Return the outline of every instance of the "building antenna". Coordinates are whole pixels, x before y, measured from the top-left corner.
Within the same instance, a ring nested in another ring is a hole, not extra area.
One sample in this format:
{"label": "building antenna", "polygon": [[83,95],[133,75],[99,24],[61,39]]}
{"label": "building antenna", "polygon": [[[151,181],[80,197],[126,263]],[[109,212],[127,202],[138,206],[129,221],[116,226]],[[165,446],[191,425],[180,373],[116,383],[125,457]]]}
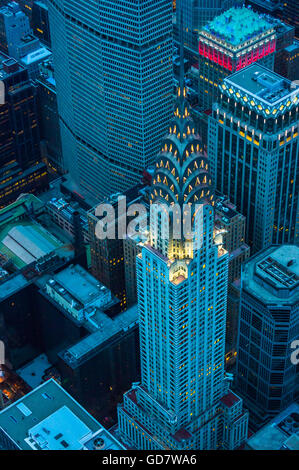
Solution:
{"label": "building antenna", "polygon": [[183,24],[183,8],[181,4],[180,11],[180,64],[179,85],[179,95],[180,97],[184,97],[184,45]]}

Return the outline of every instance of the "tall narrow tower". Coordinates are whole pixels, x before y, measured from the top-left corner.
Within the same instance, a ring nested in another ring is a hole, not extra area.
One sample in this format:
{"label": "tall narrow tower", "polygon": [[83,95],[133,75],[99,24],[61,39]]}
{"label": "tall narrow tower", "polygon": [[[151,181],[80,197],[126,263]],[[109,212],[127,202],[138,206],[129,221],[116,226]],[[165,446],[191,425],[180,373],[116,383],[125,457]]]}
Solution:
{"label": "tall narrow tower", "polygon": [[140,181],[144,169],[154,164],[161,140],[167,129],[172,109],[172,6],[170,0],[121,0],[49,0],[49,17],[55,67],[55,74],[64,162],[71,176],[70,187],[95,204],[101,199],[118,191],[122,192]]}
{"label": "tall narrow tower", "polygon": [[[214,232],[213,195],[206,154],[202,153],[200,140],[196,133],[185,97],[183,70],[181,62],[181,74],[174,114],[157,160],[151,195],[152,211],[150,235],[137,259],[137,274],[141,359],[141,384],[135,384],[124,396],[124,401],[118,409],[120,435],[125,443],[138,449],[235,449],[246,439],[248,415],[243,412],[241,399],[230,391],[224,368],[224,360],[228,259],[227,252],[221,247],[221,235]],[[179,205],[184,213],[188,207],[192,215],[192,228],[195,234],[176,239],[173,235],[178,214],[175,208]],[[163,236],[164,224],[170,221],[170,237]]]}

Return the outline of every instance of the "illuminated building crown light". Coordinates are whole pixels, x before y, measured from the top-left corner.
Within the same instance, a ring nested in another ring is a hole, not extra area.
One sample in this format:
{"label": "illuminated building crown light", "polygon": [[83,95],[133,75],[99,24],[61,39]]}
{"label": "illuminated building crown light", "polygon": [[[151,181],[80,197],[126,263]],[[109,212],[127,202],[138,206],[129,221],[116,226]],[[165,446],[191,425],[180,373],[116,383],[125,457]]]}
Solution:
{"label": "illuminated building crown light", "polygon": [[195,132],[195,125],[193,120],[190,115],[189,106],[184,96],[180,95],[180,88],[178,88],[178,95],[175,106],[174,116],[170,123],[169,132],[162,142],[161,152],[158,154],[153,181],[151,197],[152,202],[165,202],[168,204],[177,204],[181,205],[191,203],[200,203],[207,202],[212,203],[213,199],[213,193],[211,177],[209,173],[207,154],[202,151],[202,142],[200,137]]}
{"label": "illuminated building crown light", "polygon": [[176,99],[174,107],[174,114],[170,124],[168,133],[162,142],[161,150],[157,157],[151,195],[151,202],[165,202],[169,205],[173,204],[177,204],[181,205],[207,202],[211,204],[213,200],[213,193],[211,177],[209,173],[207,154],[202,151],[202,143],[201,139],[195,130],[195,124],[193,119],[190,114],[190,109],[189,104],[186,98],[186,90],[184,84],[184,54],[182,34],[182,24],[181,26],[180,69],[180,76]]}

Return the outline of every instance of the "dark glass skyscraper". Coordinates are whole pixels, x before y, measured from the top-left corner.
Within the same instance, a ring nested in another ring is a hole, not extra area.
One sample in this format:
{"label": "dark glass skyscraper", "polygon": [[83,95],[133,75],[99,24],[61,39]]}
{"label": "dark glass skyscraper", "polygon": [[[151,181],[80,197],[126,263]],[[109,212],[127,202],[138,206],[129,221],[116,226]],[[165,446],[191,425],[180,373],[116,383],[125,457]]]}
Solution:
{"label": "dark glass skyscraper", "polygon": [[114,0],[84,0],[49,0],[50,25],[55,65],[55,72],[64,158],[72,179],[73,187],[85,197],[93,197],[93,203],[114,192],[124,190],[140,181],[143,169],[152,164],[170,119],[172,106],[172,3],[168,0],[124,0],[120,3]]}
{"label": "dark glass skyscraper", "polygon": [[261,425],[284,409],[298,398],[298,366],[291,361],[292,350],[292,342],[298,339],[299,331],[299,286],[298,269],[299,247],[293,245],[271,246],[265,251],[259,253],[245,264],[243,268],[241,296],[239,343],[239,350],[237,360],[237,379],[238,389],[250,411],[250,416],[253,426]]}
{"label": "dark glass skyscraper", "polygon": [[298,110],[299,88],[283,77],[258,64],[254,64],[226,78],[220,88],[221,94],[218,103],[214,103],[209,125],[209,142],[208,149],[211,171],[217,190],[223,194],[227,194],[243,215],[247,217],[246,239],[256,252],[273,244],[290,243],[298,242],[299,233],[298,206],[298,159],[299,153],[298,130]]}
{"label": "dark glass skyscraper", "polygon": [[48,186],[47,172],[45,164],[40,162],[40,139],[37,110],[36,96],[37,92],[36,87],[29,79],[27,69],[19,65],[17,61],[0,53],[0,80],[4,83],[5,89],[4,104],[0,104],[0,208],[14,201],[20,193],[37,191]]}

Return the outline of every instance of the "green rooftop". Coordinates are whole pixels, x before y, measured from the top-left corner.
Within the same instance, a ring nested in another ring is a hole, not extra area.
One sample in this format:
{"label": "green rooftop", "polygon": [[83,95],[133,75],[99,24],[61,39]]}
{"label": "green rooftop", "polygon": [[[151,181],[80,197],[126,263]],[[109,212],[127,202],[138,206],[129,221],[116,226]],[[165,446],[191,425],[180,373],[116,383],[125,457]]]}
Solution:
{"label": "green rooftop", "polygon": [[36,212],[43,207],[43,203],[37,198],[31,194],[25,196],[19,200],[0,211],[0,253],[6,256],[14,264],[15,268],[20,269],[34,261],[62,246],[62,243],[38,223],[32,219],[30,215],[32,211]]}
{"label": "green rooftop", "polygon": [[258,14],[250,9],[244,8],[231,8],[215,18],[204,27],[203,30],[235,46],[237,46],[272,28],[272,25]]}

